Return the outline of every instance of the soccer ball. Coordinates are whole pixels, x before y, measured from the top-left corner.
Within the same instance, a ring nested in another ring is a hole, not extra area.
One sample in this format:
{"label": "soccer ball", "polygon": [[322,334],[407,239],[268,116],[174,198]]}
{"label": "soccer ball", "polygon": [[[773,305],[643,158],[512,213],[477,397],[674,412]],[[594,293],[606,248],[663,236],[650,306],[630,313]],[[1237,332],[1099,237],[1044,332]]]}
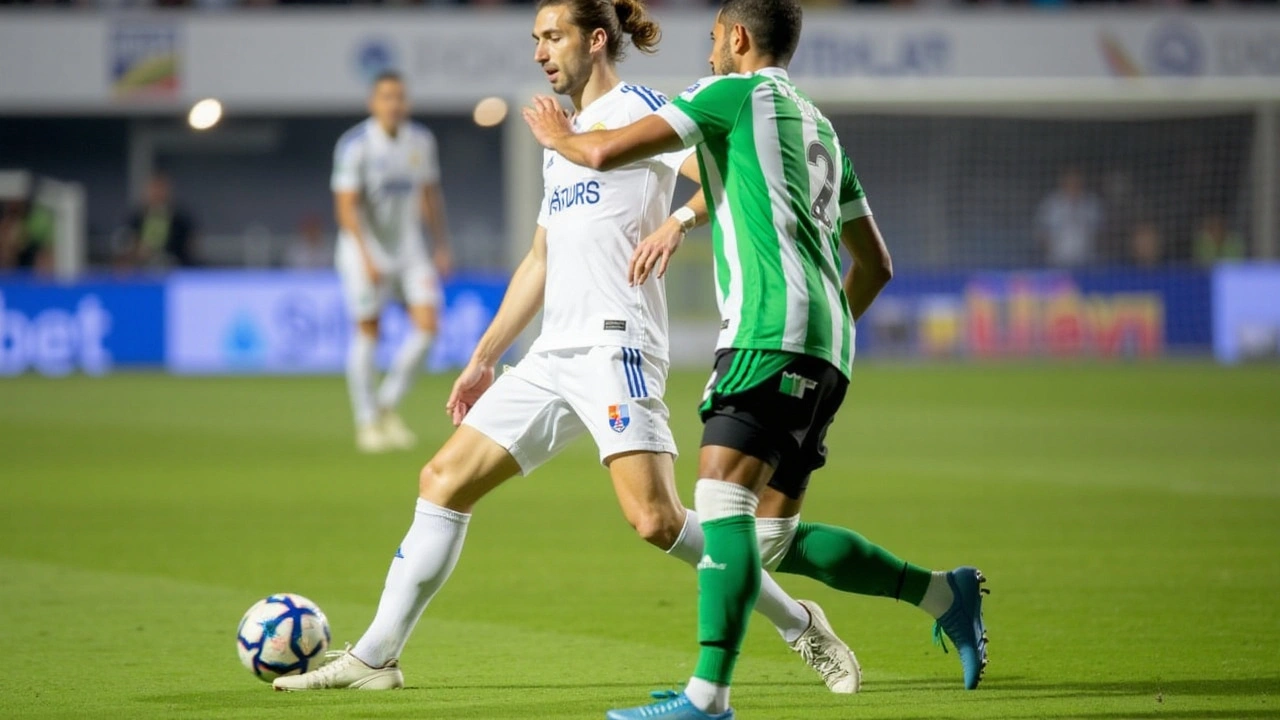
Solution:
{"label": "soccer ball", "polygon": [[286,593],[268,596],[251,606],[240,622],[238,630],[237,647],[241,663],[260,679],[267,682],[279,676],[304,673],[319,666],[330,643],[330,629],[325,615],[315,603],[300,595]]}

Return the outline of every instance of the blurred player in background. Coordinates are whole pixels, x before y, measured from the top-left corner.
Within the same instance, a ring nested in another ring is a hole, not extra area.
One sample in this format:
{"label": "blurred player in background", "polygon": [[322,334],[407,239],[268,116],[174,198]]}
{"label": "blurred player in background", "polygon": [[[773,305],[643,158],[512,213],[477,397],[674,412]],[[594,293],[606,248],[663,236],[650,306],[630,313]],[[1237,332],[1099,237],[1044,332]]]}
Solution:
{"label": "blurred player in background", "polygon": [[[646,541],[695,567],[707,563],[699,519],[680,504],[674,480],[675,446],[663,397],[667,373],[668,341],[665,291],[660,282],[631,287],[626,281],[627,264],[638,242],[667,219],[678,173],[697,174],[691,152],[678,151],[604,173],[578,167],[549,151],[544,154],[544,199],[531,250],[513,275],[500,309],[454,387],[448,406],[458,429],[422,471],[416,517],[391,566],[375,620],[353,649],[314,673],[275,679],[277,689],[394,688],[404,683],[397,661],[418,618],[457,563],[474,504],[508,478],[533,471],[582,435],[591,435],[610,474],[625,517]],[[583,129],[621,126],[657,111],[667,99],[646,87],[622,83],[615,67],[626,35],[637,49],[651,52],[661,34],[637,0],[542,0],[534,23],[535,57],[556,92],[569,95],[578,111],[574,122]],[[861,680],[850,649],[836,637],[816,604],[794,600],[765,575],[757,609],[774,623],[781,635],[836,693],[855,693]],[[524,359],[495,382],[493,366],[537,314],[544,307],[543,330]],[[675,215],[690,225],[707,208],[697,199]]]}
{"label": "blurred player in background", "polygon": [[[938,573],[903,561],[849,529],[798,521],[811,473],[826,463],[825,433],[846,395],[854,353],[854,320],[862,315],[892,275],[892,263],[851,163],[829,121],[791,82],[785,69],[799,41],[802,15],[799,0],[726,0],[713,24],[712,77],[703,78],[672,103],[624,128],[581,133],[567,123],[553,98],[539,97],[524,114],[540,143],[573,163],[604,170],[698,145],[703,189],[711,212],[716,278],[722,322],[714,371],[700,409],[704,425],[695,498],[705,537],[705,556],[699,564],[699,661],[685,690],[649,706],[608,712],[609,720],[730,720],[729,687],[764,567],[815,578],[846,592],[893,597],[916,605],[936,619],[935,636],[945,633],[958,647],[966,688],[976,688],[986,662],[986,641],[981,612],[981,574],[969,566]],[[662,231],[638,245],[629,279],[643,284],[655,257],[664,261],[681,239],[668,222]],[[853,269],[841,281],[838,248],[842,242],[854,258]]]}
{"label": "blurred player in background", "polygon": [[[436,335],[441,292],[437,273],[448,274],[452,265],[441,187],[436,142],[428,128],[409,121],[405,86],[399,74],[386,71],[375,79],[369,101],[371,117],[343,134],[337,143],[331,186],[340,233],[335,255],[347,308],[356,323],[347,361],[347,378],[357,429],[356,446],[365,453],[412,447],[417,439],[396,413]],[[379,315],[394,291],[406,304],[413,328],[396,354],[380,387],[375,390]],[[434,248],[430,259],[420,230],[424,219],[430,228]]]}

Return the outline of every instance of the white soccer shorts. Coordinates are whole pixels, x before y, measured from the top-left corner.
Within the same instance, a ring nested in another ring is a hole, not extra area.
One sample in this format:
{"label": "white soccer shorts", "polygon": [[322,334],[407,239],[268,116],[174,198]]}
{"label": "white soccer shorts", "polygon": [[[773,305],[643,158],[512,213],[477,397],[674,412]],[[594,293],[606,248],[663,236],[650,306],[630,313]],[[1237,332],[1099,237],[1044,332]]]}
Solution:
{"label": "white soccer shorts", "polygon": [[336,255],[336,264],[348,312],[356,320],[376,319],[393,294],[409,306],[439,306],[441,299],[439,281],[433,265],[423,252],[410,252],[406,256],[384,265],[381,281],[376,286],[370,281],[361,256],[354,244],[340,240]]}
{"label": "white soccer shorts", "polygon": [[668,364],[635,349],[613,346],[531,353],[497,379],[465,417],[464,423],[498,443],[512,455],[525,475],[557,455],[568,444],[588,432],[597,445],[601,462],[623,453],[643,451],[676,454],[676,446],[669,425],[669,411],[663,400]]}

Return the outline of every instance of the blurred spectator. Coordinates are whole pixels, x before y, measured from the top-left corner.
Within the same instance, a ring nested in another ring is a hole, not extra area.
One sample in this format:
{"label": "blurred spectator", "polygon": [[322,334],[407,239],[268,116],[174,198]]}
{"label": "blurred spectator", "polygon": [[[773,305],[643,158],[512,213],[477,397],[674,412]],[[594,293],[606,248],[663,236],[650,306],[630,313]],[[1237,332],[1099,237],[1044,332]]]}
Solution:
{"label": "blurred spectator", "polygon": [[1113,169],[1105,174],[1101,183],[1101,197],[1104,220],[1099,236],[1098,259],[1106,263],[1127,263],[1130,259],[1130,246],[1135,227],[1143,219],[1152,217],[1145,200],[1137,190],[1131,172],[1121,169]]}
{"label": "blurred spectator", "polygon": [[1164,245],[1160,231],[1154,223],[1147,221],[1143,221],[1134,226],[1130,243],[1129,258],[1133,265],[1145,268],[1150,268],[1161,264],[1164,259]]}
{"label": "blurred spectator", "polygon": [[318,215],[307,215],[300,223],[297,236],[286,250],[285,257],[285,267],[302,270],[333,268],[334,264],[334,248],[326,242],[322,223]]}
{"label": "blurred spectator", "polygon": [[1065,169],[1060,178],[1059,186],[1041,202],[1036,215],[1037,236],[1044,249],[1048,264],[1054,267],[1069,268],[1085,266],[1095,261],[1097,240],[1103,219],[1101,202],[1096,195],[1086,190],[1084,175],[1077,167]]}
{"label": "blurred spectator", "polygon": [[53,255],[55,216],[49,208],[26,199],[7,201],[0,212],[0,269],[20,268],[33,270],[41,274],[51,274],[53,269]]}
{"label": "blurred spectator", "polygon": [[171,183],[166,176],[157,174],[151,178],[146,187],[143,204],[130,217],[127,223],[128,241],[122,261],[125,266],[159,268],[196,265],[195,254],[195,226],[189,215],[173,203]]}
{"label": "blurred spectator", "polygon": [[1207,268],[1220,261],[1245,259],[1247,253],[1243,237],[1229,228],[1225,218],[1222,214],[1216,213],[1204,217],[1194,239],[1194,254],[1196,263]]}

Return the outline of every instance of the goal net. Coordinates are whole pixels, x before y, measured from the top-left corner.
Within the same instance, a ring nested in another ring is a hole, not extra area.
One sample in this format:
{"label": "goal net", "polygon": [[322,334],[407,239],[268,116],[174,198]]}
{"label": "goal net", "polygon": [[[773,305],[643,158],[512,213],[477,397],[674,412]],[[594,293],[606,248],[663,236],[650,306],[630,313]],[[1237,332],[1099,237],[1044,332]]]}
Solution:
{"label": "goal net", "polygon": [[[1216,87],[1212,96],[1182,86],[1098,84],[947,81],[800,83],[831,120],[852,159],[894,259],[896,278],[859,327],[859,352],[874,355],[938,357],[1126,357],[1208,352],[1211,335],[1208,268],[1217,262],[1275,255],[1278,132],[1274,99],[1249,87]],[[675,346],[691,349],[690,356],[672,359],[705,363],[717,321],[711,282],[711,254],[705,232],[690,235],[667,280]],[[513,220],[538,204],[540,184],[511,189]],[[516,134],[510,152],[537,152]],[[536,173],[536,169],[509,165],[509,171]],[[681,187],[675,200],[682,203],[690,188]]]}

